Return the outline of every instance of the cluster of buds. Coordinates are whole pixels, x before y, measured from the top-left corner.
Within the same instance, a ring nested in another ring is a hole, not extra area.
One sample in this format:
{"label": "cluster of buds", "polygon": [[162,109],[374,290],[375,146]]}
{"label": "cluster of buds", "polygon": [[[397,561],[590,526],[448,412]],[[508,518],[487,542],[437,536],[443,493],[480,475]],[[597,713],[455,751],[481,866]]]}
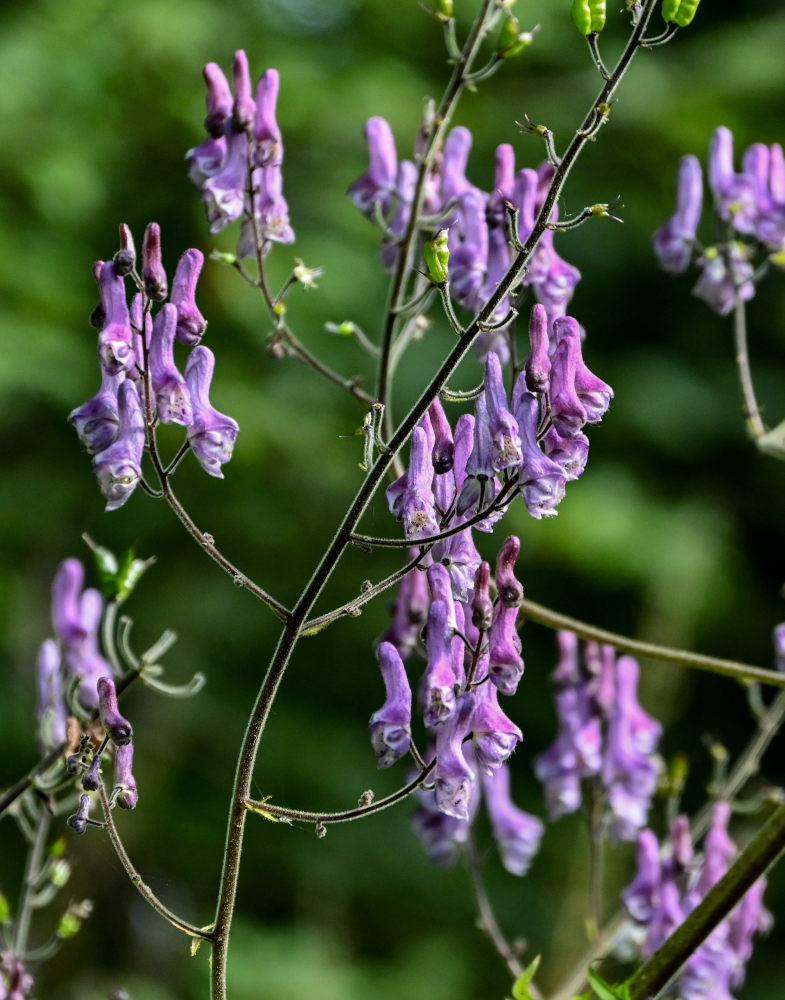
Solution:
{"label": "cluster of buds", "polygon": [[[632,937],[643,959],[649,957],[683,921],[727,871],[737,851],[727,832],[730,809],[727,803],[720,801],[713,806],[711,826],[704,839],[702,855],[694,855],[687,817],[679,816],[672,825],[668,843],[662,851],[654,833],[649,828],[639,833],[637,851],[637,876],[623,894],[624,904],[634,924]],[[690,957],[668,993],[684,1000],[732,1000],[731,991],[743,985],[746,965],[752,953],[754,935],[771,928],[771,916],[761,903],[767,880],[762,878],[754,884],[731,912]]]}
{"label": "cluster of buds", "polygon": [[555,741],[535,762],[535,772],[544,785],[549,814],[552,820],[578,810],[582,801],[582,779],[598,779],[604,792],[606,811],[605,820],[609,834],[617,840],[633,840],[646,822],[651,800],[657,786],[661,767],[656,751],[661,732],[660,724],[643,711],[637,700],[638,663],[629,655],[617,657],[612,647],[586,642],[581,661],[577,636],[562,630],[558,635],[560,655],[553,677],[559,728]]}
{"label": "cluster of buds", "polygon": [[427,661],[419,683],[419,699],[423,725],[434,745],[428,759],[435,761],[431,786],[420,791],[415,826],[432,861],[451,864],[467,842],[470,824],[483,798],[505,868],[516,874],[524,874],[538,848],[542,832],[542,821],[518,809],[510,799],[506,763],[522,736],[520,728],[502,711],[498,695],[514,695],[524,669],[520,641],[515,625],[524,590],[513,574],[520,541],[511,535],[499,551],[495,579],[497,595],[492,599],[490,565],[477,559],[470,588],[458,594],[448,566],[433,558],[425,571],[415,569],[404,579],[396,606],[395,621],[376,650],[387,693],[385,705],[370,718],[371,741],[380,767],[389,767],[411,749],[412,692],[404,663],[416,649]]}
{"label": "cluster of buds", "polygon": [[728,231],[727,240],[702,248],[696,238],[702,209],[703,191],[702,169],[696,156],[684,156],[679,165],[677,208],[673,216],[653,235],[653,247],[659,263],[668,272],[678,274],[685,272],[694,260],[702,273],[693,291],[721,316],[730,313],[738,300],[746,301],[754,297],[756,274],[752,261],[762,252],[772,266],[781,267],[785,264],[785,158],[781,145],[754,143],[743,154],[741,172],[735,171],[732,132],[720,126],[712,137],[709,154],[708,179],[715,212]]}
{"label": "cluster of buds", "polygon": [[102,749],[95,752],[92,735],[83,737],[67,758],[68,769],[74,774],[81,773],[81,783],[84,790],[77,813],[69,818],[70,825],[80,833],[86,826],[93,793],[99,788],[103,747],[110,744],[114,751],[114,798],[122,808],[135,808],[138,796],[132,771],[133,749],[131,724],[119,713],[113,668],[101,652],[100,631],[105,609],[104,599],[98,590],[84,587],[84,567],[77,559],[64,560],[57,570],[52,584],[52,621],[56,638],[47,638],[41,645],[38,660],[38,712],[39,734],[43,748],[48,751],[67,744],[70,736],[69,719],[73,714],[88,718],[96,712],[106,738],[99,740]]}
{"label": "cluster of buds", "polygon": [[[141,275],[137,270],[133,238],[127,226],[120,226],[121,248],[112,261],[95,263],[94,270],[101,300],[91,319],[100,330],[98,349],[102,381],[97,395],[70,413],[69,419],[93,459],[93,466],[108,511],[122,507],[142,478],[141,464],[148,434],[158,422],[178,424],[186,428],[187,442],[200,464],[211,475],[222,478],[221,466],[230,459],[239,428],[235,421],[212,407],[209,396],[215,361],[212,351],[200,343],[207,324],[195,302],[195,289],[204,258],[197,249],[188,249],[179,260],[169,296],[167,276],[162,264],[159,226],[151,222],[144,235]],[[174,361],[175,341],[192,348],[181,375]],[[126,278],[131,280],[135,292],[129,306]],[[163,303],[153,316],[153,305]]]}
{"label": "cluster of buds", "polygon": [[[543,163],[536,170],[525,168],[516,173],[513,148],[505,143],[496,149],[494,188],[490,194],[479,189],[467,179],[466,168],[473,138],[467,128],[457,126],[449,133],[431,171],[424,179],[423,198],[419,219],[423,232],[441,231],[446,239],[444,276],[454,303],[476,314],[484,306],[512,264],[512,218],[516,217],[518,237],[522,240],[530,233],[547,193],[554,172],[551,163]],[[394,268],[398,250],[411,219],[418,169],[413,161],[398,161],[392,130],[382,117],[368,120],[365,131],[370,157],[369,170],[349,187],[349,195],[361,211],[382,229],[381,261],[388,271]],[[556,318],[564,316],[581,273],[558,255],[553,244],[554,231],[548,228],[543,235],[522,282],[546,309],[549,329]],[[505,338],[495,329],[478,337],[478,348],[483,355],[492,347],[505,362],[509,354]],[[493,318],[502,327],[506,316],[513,317],[508,300],[501,301]]]}
{"label": "cluster of buds", "polygon": [[188,152],[189,176],[200,192],[206,208],[211,233],[217,233],[239,218],[243,219],[237,254],[241,258],[267,254],[273,242],[293,243],[294,234],[289,222],[288,208],[282,193],[282,177],[283,145],[276,119],[276,105],[280,79],[276,70],[268,69],[259,80],[254,100],[246,53],[241,50],[235,53],[233,69],[234,96],[221,67],[210,62],[203,71],[208,90],[206,128],[209,139]]}
{"label": "cluster of buds", "polygon": [[[579,478],[586,464],[589,442],[583,430],[586,423],[601,421],[613,394],[611,388],[588,369],[582,359],[580,326],[571,316],[556,319],[549,337],[546,311],[540,303],[533,308],[530,330],[532,349],[524,371],[517,377],[510,396],[505,389],[500,358],[493,350],[487,354],[483,389],[477,398],[474,415],[464,414],[457,419],[454,434],[438,399],[413,431],[408,471],[386,491],[391,512],[402,521],[407,538],[419,543],[443,530],[458,528],[463,522],[487,509],[488,517],[475,525],[486,531],[519,493],[533,518],[555,515],[568,481]],[[450,564],[452,572],[465,578],[455,583],[462,591],[479,563],[468,529],[438,543],[434,556]]]}

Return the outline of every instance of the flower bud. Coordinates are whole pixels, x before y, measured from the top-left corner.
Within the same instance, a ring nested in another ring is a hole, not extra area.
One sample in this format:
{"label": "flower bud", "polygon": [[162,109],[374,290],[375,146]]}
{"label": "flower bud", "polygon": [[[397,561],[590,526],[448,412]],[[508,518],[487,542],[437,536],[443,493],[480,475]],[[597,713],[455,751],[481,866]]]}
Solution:
{"label": "flower bud", "polygon": [[433,238],[425,241],[423,252],[427,268],[432,281],[437,285],[442,285],[446,282],[448,275],[449,254],[448,243],[448,229],[440,229]]}
{"label": "flower bud", "polygon": [[674,24],[680,27],[684,27],[689,25],[693,19],[697,10],[700,0],[664,0],[662,7],[662,16],[666,23]]}
{"label": "flower bud", "polygon": [[131,724],[119,713],[115,686],[113,680],[108,677],[101,677],[97,683],[99,716],[106,731],[113,743],[118,747],[122,747],[132,741],[133,732]]}
{"label": "flower bud", "polygon": [[122,277],[130,273],[134,268],[136,261],[136,251],[132,233],[129,227],[125,224],[120,224],[120,231],[121,249],[115,253],[113,260],[113,265],[116,274]]}
{"label": "flower bud", "polygon": [[85,832],[88,820],[89,813],[92,803],[92,799],[90,795],[85,793],[81,796],[79,806],[77,812],[68,817],[67,822],[75,831],[76,833],[81,835]]}
{"label": "flower bud", "polygon": [[523,600],[523,588],[514,575],[514,564],[520,549],[520,540],[515,536],[509,536],[498,553],[496,569],[496,585],[501,603],[507,608],[518,608]]}
{"label": "flower bud", "polygon": [[606,13],[606,0],[573,0],[571,15],[573,22],[579,31],[584,36],[602,31],[605,25]]}
{"label": "flower bud", "polygon": [[168,283],[166,273],[163,267],[161,253],[160,228],[157,223],[151,222],[146,228],[143,241],[143,265],[142,276],[146,293],[151,300],[158,301],[165,301],[168,291]]}
{"label": "flower bud", "polygon": [[136,782],[132,773],[133,754],[134,750],[133,743],[128,743],[117,747],[115,756],[114,775],[114,787],[120,789],[115,800],[120,808],[127,809],[134,809],[138,802],[138,795]]}
{"label": "flower bud", "polygon": [[493,603],[490,597],[489,589],[490,583],[490,567],[488,562],[482,562],[478,568],[475,576],[472,603],[472,623],[479,631],[488,631],[491,626],[493,614]]}

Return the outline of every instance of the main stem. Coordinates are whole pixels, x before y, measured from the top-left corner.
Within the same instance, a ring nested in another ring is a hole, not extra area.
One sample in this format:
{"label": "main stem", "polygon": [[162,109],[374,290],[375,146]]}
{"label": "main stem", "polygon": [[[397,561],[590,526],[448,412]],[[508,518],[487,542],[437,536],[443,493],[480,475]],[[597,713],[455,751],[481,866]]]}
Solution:
{"label": "main stem", "polygon": [[430,404],[452,375],[473,344],[483,325],[488,323],[502,301],[521,280],[529,260],[543,233],[573,165],[589,138],[586,134],[595,118],[597,106],[609,102],[638,48],[656,0],[646,0],[644,10],[613,73],[590,108],[581,127],[574,135],[555,173],[549,190],[532,230],[505,277],[482,310],[455,345],[442,365],[388,442],[388,450],[379,457],[367,476],[285,625],[260,689],[242,742],[235,779],[214,928],[211,973],[212,1000],[227,1000],[226,981],[229,934],[236,897],[247,808],[243,801],[251,797],[251,783],[259,744],[275,697],[303,625],[338,562],[369,503],[397,454]]}

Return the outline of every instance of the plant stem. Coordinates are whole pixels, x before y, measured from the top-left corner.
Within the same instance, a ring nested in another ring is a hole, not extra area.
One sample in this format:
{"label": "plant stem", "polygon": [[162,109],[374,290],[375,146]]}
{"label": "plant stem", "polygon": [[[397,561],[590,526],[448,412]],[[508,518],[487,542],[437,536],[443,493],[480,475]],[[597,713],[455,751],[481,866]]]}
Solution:
{"label": "plant stem", "polygon": [[133,865],[125,849],[113,820],[112,809],[104,788],[102,784],[99,793],[105,821],[105,827],[117,855],[129,879],[149,905],[168,921],[175,928],[192,937],[210,940],[212,936],[211,932],[197,927],[184,920],[163,904],[144,881]]}
{"label": "plant stem", "polygon": [[34,839],[29,850],[21,890],[21,898],[15,931],[14,944],[14,952],[20,958],[24,956],[27,950],[27,945],[33,909],[33,898],[35,894],[35,884],[41,872],[42,862],[51,821],[51,817],[44,804],[40,805]]}
{"label": "plant stem", "polygon": [[614,646],[618,651],[670,662],[735,678],[742,681],[756,681],[779,687],[785,687],[785,674],[736,661],[727,660],[663,646],[635,639],[597,627],[554,611],[525,598],[519,608],[523,617],[555,629],[567,629],[582,638]]}
{"label": "plant stem", "polygon": [[734,336],[735,352],[743,398],[745,417],[748,429],[753,438],[758,439],[765,435],[766,429],[762,419],[754,388],[751,372],[748,348],[746,320],[746,309],[744,301],[737,295],[734,312]]}

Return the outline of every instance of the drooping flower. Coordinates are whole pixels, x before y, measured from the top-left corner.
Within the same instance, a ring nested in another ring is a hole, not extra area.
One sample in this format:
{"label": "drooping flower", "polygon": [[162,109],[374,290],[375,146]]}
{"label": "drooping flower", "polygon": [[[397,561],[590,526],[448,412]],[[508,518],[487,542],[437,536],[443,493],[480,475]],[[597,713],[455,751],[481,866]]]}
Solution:
{"label": "drooping flower", "polygon": [[660,265],[664,270],[674,274],[680,274],[687,270],[692,258],[697,229],[701,214],[703,187],[700,163],[695,155],[687,155],[682,158],[679,165],[677,188],[677,207],[673,216],[654,233],[653,240],[654,251]]}
{"label": "drooping flower", "polygon": [[215,364],[213,352],[203,345],[198,345],[191,353],[186,364],[185,379],[190,394],[193,419],[187,429],[188,441],[198,461],[209,474],[218,478],[224,478],[221,466],[230,460],[239,429],[237,422],[215,409],[210,402],[209,395]]}
{"label": "drooping flower", "polygon": [[377,649],[377,656],[386,691],[386,700],[382,708],[372,715],[369,725],[373,749],[380,769],[389,767],[408,752],[411,741],[411,710],[412,696],[404,665],[396,648],[390,642],[382,642]]}
{"label": "drooping flower", "polygon": [[509,793],[509,770],[506,764],[491,772],[482,775],[482,788],[492,830],[504,867],[510,873],[521,877],[527,872],[538,850],[545,827],[540,819],[522,810],[511,801]]}
{"label": "drooping flower", "polygon": [[193,417],[190,395],[184,379],[174,364],[174,346],[175,334],[178,321],[178,312],[174,304],[167,303],[158,312],[153,323],[150,341],[149,356],[149,368],[153,391],[156,399],[157,414],[162,423],[175,423],[188,427],[192,422]]}
{"label": "drooping flower", "polygon": [[126,379],[118,387],[118,435],[113,443],[93,456],[93,466],[102,493],[107,500],[106,511],[118,509],[127,501],[141,478],[141,463],[145,440],[145,422],[140,399],[134,383]]}

